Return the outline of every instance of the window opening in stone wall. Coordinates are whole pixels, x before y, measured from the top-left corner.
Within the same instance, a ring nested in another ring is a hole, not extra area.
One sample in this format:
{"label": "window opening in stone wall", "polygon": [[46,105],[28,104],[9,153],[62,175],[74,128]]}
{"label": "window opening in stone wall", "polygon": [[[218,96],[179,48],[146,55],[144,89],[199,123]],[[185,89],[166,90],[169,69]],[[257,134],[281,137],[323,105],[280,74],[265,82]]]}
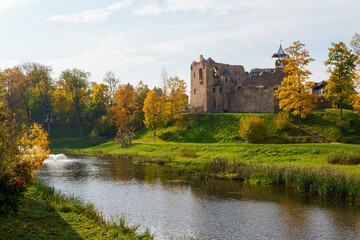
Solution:
{"label": "window opening in stone wall", "polygon": [[200,68],[199,71],[199,79],[202,80],[203,79],[202,68]]}
{"label": "window opening in stone wall", "polygon": [[220,86],[220,93],[222,93],[222,88]]}
{"label": "window opening in stone wall", "polygon": [[194,89],[194,95],[196,95],[196,89]]}
{"label": "window opening in stone wall", "polygon": [[215,93],[215,88],[213,88],[213,93]]}
{"label": "window opening in stone wall", "polygon": [[228,78],[226,76],[225,81],[228,82]]}
{"label": "window opening in stone wall", "polygon": [[214,78],[218,78],[218,71],[217,67],[214,67],[213,70],[213,76]]}
{"label": "window opening in stone wall", "polygon": [[196,72],[194,70],[194,79],[196,76]]}

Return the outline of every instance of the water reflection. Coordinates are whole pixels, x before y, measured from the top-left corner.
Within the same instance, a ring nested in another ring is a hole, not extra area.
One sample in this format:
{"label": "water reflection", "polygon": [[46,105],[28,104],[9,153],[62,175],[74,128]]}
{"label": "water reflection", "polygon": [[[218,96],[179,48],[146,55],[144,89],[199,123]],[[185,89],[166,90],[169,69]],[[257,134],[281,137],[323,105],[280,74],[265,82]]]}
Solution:
{"label": "water reflection", "polygon": [[78,196],[82,199],[93,203],[110,218],[124,214],[128,222],[132,224],[141,223],[141,229],[149,228],[160,239],[185,236],[192,236],[207,239],[357,239],[360,235],[360,211],[358,207],[339,203],[324,203],[286,190],[280,187],[255,187],[235,181],[214,180],[200,181],[189,175],[179,175],[169,173],[169,169],[157,166],[137,165],[126,159],[103,159],[91,157],[82,157],[54,161],[50,160],[46,161],[44,166],[38,171],[37,176],[67,194]]}

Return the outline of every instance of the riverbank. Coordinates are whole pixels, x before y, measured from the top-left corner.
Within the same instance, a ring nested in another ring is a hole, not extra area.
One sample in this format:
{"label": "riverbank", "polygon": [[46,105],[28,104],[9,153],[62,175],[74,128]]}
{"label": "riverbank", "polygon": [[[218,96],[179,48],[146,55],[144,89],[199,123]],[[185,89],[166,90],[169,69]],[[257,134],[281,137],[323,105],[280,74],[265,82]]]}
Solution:
{"label": "riverbank", "polygon": [[180,173],[195,173],[202,177],[207,176],[242,180],[250,184],[283,185],[296,191],[326,198],[342,198],[358,202],[360,201],[360,165],[350,165],[328,164],[329,153],[344,151],[360,151],[360,145],[340,144],[256,144],[234,143],[216,143],[212,144],[190,143],[159,142],[155,144],[136,141],[130,146],[123,148],[113,140],[92,147],[82,148],[73,148],[78,144],[63,140],[56,140],[52,146],[53,151],[58,152],[97,156],[112,155],[132,158],[135,162],[173,166]]}
{"label": "riverbank", "polygon": [[102,214],[96,210],[94,206],[90,204],[85,204],[75,198],[65,196],[56,191],[52,188],[38,182],[30,188],[26,195],[26,200],[28,204],[18,212],[17,216],[0,217],[0,239],[154,239],[148,232],[141,234],[136,233],[137,226],[128,226],[122,217],[117,223],[106,222]]}

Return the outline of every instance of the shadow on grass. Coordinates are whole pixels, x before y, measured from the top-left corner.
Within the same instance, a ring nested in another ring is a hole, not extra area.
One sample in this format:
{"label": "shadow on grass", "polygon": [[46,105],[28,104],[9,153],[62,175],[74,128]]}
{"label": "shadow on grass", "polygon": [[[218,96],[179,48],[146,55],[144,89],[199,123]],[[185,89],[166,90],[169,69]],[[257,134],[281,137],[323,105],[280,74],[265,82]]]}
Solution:
{"label": "shadow on grass", "polygon": [[17,216],[0,217],[0,239],[60,239],[83,239],[58,213],[46,204],[33,199],[30,199],[27,207],[18,212]]}

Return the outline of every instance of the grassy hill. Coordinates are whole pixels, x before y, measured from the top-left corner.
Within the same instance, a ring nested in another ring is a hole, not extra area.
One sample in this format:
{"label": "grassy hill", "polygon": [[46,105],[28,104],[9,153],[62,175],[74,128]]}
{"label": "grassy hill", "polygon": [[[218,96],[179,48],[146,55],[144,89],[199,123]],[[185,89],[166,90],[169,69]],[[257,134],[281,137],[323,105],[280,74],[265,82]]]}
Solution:
{"label": "grassy hill", "polygon": [[[238,133],[238,126],[241,118],[250,113],[196,113],[194,114],[184,114],[184,118],[173,126],[168,127],[158,130],[157,137],[159,141],[185,142],[194,143],[220,143],[239,142],[241,139]],[[343,111],[345,121],[340,122],[340,114],[338,109],[318,109],[301,122],[303,126],[333,141],[351,143],[360,143],[360,118],[353,111],[347,110]],[[270,113],[254,113],[264,120],[268,127],[268,134],[267,143],[297,143],[316,142],[321,140],[319,138],[313,137],[304,132],[299,133],[298,129],[295,127],[289,131],[284,132],[276,129],[275,124],[276,114]],[[137,133],[137,140],[145,142],[151,142],[154,133],[145,129]]]}
{"label": "grassy hill", "polygon": [[348,143],[355,143],[360,144],[360,117],[352,111],[348,110],[343,110],[344,121],[341,122],[339,109],[317,109],[303,121],[303,126],[324,136],[329,139],[333,141]]}
{"label": "grassy hill", "polygon": [[[157,131],[157,141],[189,143],[228,143],[241,141],[238,131],[238,126],[241,118],[250,113],[185,113],[181,121],[176,122],[173,126],[168,126]],[[338,109],[318,109],[302,121],[303,126],[333,141],[349,143],[360,143],[360,117],[350,110],[344,110],[343,113],[345,121],[340,122],[340,114]],[[289,131],[283,132],[276,129],[275,124],[276,114],[270,113],[254,113],[264,120],[268,127],[268,137],[265,143],[299,143],[316,142],[321,139],[313,137],[304,132],[299,133],[298,129],[295,127]],[[79,127],[77,122],[52,123],[52,130],[51,139],[70,138],[74,138],[79,137]],[[146,129],[144,129],[136,133],[136,140],[142,142],[153,142],[153,132]],[[90,122],[84,122],[85,137],[89,135],[92,129]]]}

